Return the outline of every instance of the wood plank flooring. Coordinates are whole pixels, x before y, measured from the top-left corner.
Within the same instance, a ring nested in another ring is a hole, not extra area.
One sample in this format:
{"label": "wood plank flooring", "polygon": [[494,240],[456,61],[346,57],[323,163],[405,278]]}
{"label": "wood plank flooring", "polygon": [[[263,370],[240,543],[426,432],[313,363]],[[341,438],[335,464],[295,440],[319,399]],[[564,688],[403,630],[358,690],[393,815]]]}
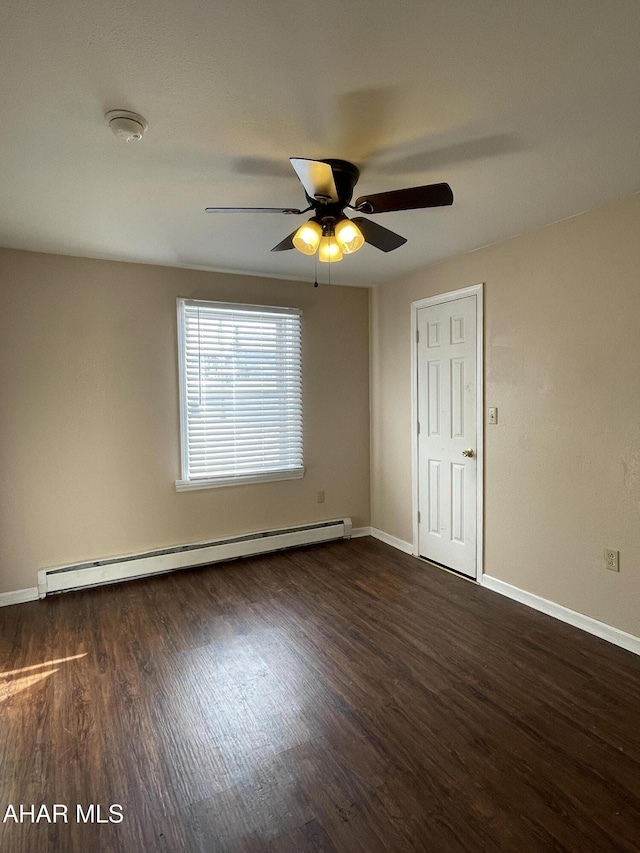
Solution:
{"label": "wood plank flooring", "polygon": [[[0,821],[10,806],[68,806],[68,823],[0,822],[0,850],[12,853],[182,853],[268,853],[415,851],[487,853],[491,851],[600,853],[640,850],[640,658],[401,553],[371,538],[313,547],[60,596],[0,610]],[[77,823],[76,805],[100,804],[103,823]],[[122,805],[122,822],[109,823],[109,805]]]}

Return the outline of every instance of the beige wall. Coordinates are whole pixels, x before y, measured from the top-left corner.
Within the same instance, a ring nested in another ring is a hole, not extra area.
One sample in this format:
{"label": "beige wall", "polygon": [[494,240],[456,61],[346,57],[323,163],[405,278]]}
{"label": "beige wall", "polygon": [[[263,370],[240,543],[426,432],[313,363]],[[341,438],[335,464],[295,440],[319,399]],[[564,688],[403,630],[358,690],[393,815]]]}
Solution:
{"label": "beige wall", "polygon": [[[499,424],[485,427],[485,571],[492,576],[639,636],[640,626],[640,194],[504,243],[462,256],[377,288],[373,293],[371,318],[372,434],[372,526],[411,542],[410,303],[416,299],[485,282],[485,405],[499,407]],[[621,550],[620,575],[603,569],[603,549],[609,547]]]}
{"label": "beige wall", "polygon": [[[309,284],[5,250],[0,250],[0,592],[35,586],[38,568],[345,515],[351,516],[354,526],[369,526],[368,290],[342,287],[313,287]],[[180,475],[176,321],[176,297],[294,306],[303,309],[303,372],[306,474],[302,480],[176,493],[174,482]],[[324,488],[327,502],[318,506],[316,496]]]}
{"label": "beige wall", "polygon": [[[584,215],[435,266],[374,289],[371,302],[371,519],[369,513],[368,291],[201,272],[0,250],[0,592],[34,586],[38,568],[349,514],[356,526],[372,525],[403,540],[411,541],[410,301],[484,281],[485,285],[485,404],[499,407],[499,425],[485,428],[485,572],[500,579],[640,636],[640,194]],[[305,479],[178,494],[173,486],[179,470],[175,300],[178,296],[298,306],[304,310]],[[621,549],[620,575],[603,570],[603,547]],[[315,503],[318,489],[326,490],[325,505]]]}

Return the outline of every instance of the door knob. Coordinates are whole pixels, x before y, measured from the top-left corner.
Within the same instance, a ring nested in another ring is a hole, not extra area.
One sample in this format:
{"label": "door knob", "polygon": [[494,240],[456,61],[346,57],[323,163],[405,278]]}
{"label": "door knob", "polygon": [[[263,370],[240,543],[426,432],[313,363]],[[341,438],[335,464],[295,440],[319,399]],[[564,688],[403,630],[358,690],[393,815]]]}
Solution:
{"label": "door knob", "polygon": [[472,449],[462,450],[462,456],[470,458],[474,457],[474,450]]}

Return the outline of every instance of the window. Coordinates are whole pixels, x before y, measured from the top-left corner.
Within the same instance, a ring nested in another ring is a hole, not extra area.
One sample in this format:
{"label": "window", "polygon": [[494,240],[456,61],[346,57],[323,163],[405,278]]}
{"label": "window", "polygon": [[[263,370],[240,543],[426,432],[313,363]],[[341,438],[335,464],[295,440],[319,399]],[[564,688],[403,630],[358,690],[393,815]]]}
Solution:
{"label": "window", "polygon": [[175,484],[178,490],[303,477],[300,310],[180,299],[178,303],[178,335],[180,376],[182,479]]}

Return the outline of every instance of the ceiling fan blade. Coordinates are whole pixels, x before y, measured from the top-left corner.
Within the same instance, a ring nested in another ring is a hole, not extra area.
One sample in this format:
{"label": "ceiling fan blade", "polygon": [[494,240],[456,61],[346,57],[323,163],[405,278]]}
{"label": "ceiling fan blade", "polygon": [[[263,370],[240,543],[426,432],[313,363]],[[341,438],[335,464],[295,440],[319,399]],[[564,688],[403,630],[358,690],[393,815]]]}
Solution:
{"label": "ceiling fan blade", "polygon": [[[232,207],[207,207],[204,212],[213,213],[275,213],[292,214],[297,215],[306,212],[296,208],[277,208],[273,207],[265,208],[258,208],[244,207],[240,208]],[[308,210],[312,208],[307,208]]]}
{"label": "ceiling fan blade", "polygon": [[293,238],[297,232],[297,229],[285,238],[278,244],[271,249],[272,252],[276,252],[283,251],[295,248],[293,242]]}
{"label": "ceiling fan blade", "polygon": [[358,198],[354,207],[358,210],[369,214],[452,205],[453,201],[453,194],[450,186],[446,183],[440,183],[423,186],[408,188],[365,196]]}
{"label": "ceiling fan blade", "polygon": [[351,219],[359,228],[366,242],[384,252],[390,252],[406,243],[407,239],[388,229],[368,219],[361,217],[355,217]]}
{"label": "ceiling fan blade", "polygon": [[290,158],[291,163],[307,195],[312,199],[323,202],[338,202],[338,194],[332,169],[329,164],[319,161],[302,158]]}

